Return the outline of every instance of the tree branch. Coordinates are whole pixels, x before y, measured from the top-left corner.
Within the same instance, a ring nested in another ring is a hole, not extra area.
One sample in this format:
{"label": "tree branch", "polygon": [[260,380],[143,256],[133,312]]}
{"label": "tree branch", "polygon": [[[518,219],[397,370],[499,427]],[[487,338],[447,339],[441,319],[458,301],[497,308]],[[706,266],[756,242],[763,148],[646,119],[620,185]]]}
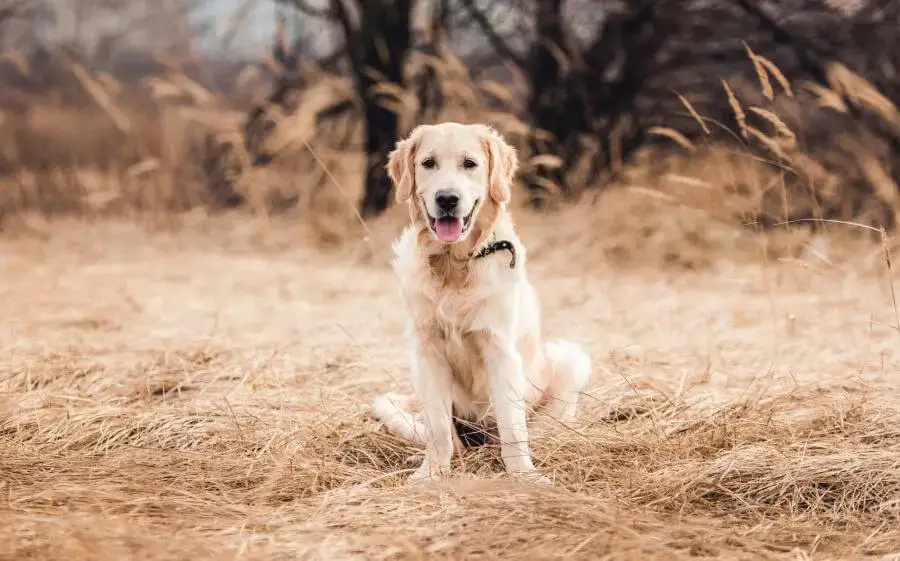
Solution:
{"label": "tree branch", "polygon": [[344,0],[331,0],[331,11],[334,15],[341,25],[347,37],[348,42],[357,30],[353,24],[349,13],[344,3]]}
{"label": "tree branch", "polygon": [[492,47],[499,55],[512,61],[520,70],[526,68],[526,63],[524,59],[512,50],[503,38],[499,36],[486,16],[475,4],[474,0],[460,0],[466,10],[490,43]]}
{"label": "tree branch", "polygon": [[305,0],[291,0],[295,8],[300,12],[306,15],[313,17],[329,19],[333,19],[337,16],[334,11],[326,8],[317,8],[311,5]]}
{"label": "tree branch", "polygon": [[[354,76],[358,90],[364,71],[360,59],[360,54],[358,32],[353,23],[344,3],[344,0],[330,0],[331,10],[340,24],[344,34],[345,51]],[[361,25],[365,25],[364,20]],[[365,93],[360,90],[360,94]]]}

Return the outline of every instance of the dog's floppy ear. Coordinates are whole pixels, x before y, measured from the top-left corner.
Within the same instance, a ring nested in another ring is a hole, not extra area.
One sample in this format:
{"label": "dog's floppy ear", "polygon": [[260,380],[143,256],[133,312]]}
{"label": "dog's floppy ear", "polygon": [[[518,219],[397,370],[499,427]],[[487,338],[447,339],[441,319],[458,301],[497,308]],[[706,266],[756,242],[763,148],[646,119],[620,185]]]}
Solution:
{"label": "dog's floppy ear", "polygon": [[396,187],[395,195],[397,202],[402,203],[408,200],[412,195],[415,189],[415,159],[422,130],[421,126],[415,128],[408,137],[397,142],[394,150],[389,154],[387,166],[388,175]]}
{"label": "dog's floppy ear", "polygon": [[510,200],[512,183],[518,168],[518,156],[515,148],[508,144],[504,138],[493,127],[484,127],[482,138],[488,158],[489,172],[489,195],[498,204],[506,203]]}

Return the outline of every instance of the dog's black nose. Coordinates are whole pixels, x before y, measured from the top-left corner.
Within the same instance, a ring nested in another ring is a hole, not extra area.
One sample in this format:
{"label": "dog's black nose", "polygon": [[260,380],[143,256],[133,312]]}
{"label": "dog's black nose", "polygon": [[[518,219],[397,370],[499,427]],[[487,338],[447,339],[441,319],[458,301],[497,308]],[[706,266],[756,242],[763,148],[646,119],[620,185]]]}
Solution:
{"label": "dog's black nose", "polygon": [[451,212],[456,208],[459,202],[459,196],[452,192],[441,191],[437,193],[434,200],[440,209],[446,212]]}

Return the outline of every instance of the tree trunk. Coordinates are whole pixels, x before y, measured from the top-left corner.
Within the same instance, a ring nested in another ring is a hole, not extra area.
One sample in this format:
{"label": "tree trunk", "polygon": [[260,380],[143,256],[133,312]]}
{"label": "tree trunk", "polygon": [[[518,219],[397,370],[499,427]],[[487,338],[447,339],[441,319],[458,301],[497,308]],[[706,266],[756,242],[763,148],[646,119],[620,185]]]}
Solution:
{"label": "tree trunk", "polygon": [[392,191],[392,183],[387,174],[385,167],[389,153],[393,149],[397,139],[398,116],[395,112],[379,105],[377,100],[367,99],[364,106],[365,120],[365,135],[366,163],[365,190],[363,198],[360,204],[360,213],[364,218],[379,215],[389,207]]}
{"label": "tree trunk", "polygon": [[404,83],[403,69],[411,44],[410,14],[412,0],[360,0],[361,16],[361,25],[357,56],[359,63],[356,67],[357,90],[363,100],[366,160],[365,192],[360,204],[360,212],[363,217],[379,215],[389,207],[393,187],[385,168],[389,154],[397,142],[399,117],[392,107],[392,99],[375,91],[375,87],[379,82],[386,81],[402,87]]}
{"label": "tree trunk", "polygon": [[[655,60],[669,33],[654,11],[652,4],[648,3],[632,12],[609,17],[598,40],[588,48],[584,55],[584,67],[578,82],[588,115],[602,115],[600,122],[591,122],[589,130],[600,140],[601,150],[592,160],[588,180],[595,181],[605,174],[604,183],[616,176],[620,168],[645,141],[646,133],[636,102],[647,81],[656,73]],[[615,67],[617,57],[625,61],[618,72],[610,73],[610,69]]]}
{"label": "tree trunk", "polygon": [[536,130],[529,143],[536,154],[555,154],[563,159],[563,166],[559,168],[541,166],[526,177],[525,181],[530,193],[531,203],[537,207],[541,206],[552,184],[565,191],[565,170],[568,151],[564,147],[568,129],[573,125],[566,115],[568,98],[562,64],[558,57],[558,52],[564,52],[564,32],[562,14],[562,0],[537,0],[536,13],[537,36],[528,59],[528,74],[529,88],[528,113],[533,118]]}

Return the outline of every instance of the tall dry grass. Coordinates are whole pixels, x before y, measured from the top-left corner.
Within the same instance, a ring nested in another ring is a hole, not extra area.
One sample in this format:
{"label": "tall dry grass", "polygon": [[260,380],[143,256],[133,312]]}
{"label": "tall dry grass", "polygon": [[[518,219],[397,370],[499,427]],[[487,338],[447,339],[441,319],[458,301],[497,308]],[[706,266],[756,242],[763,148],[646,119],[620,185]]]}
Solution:
{"label": "tall dry grass", "polygon": [[[550,216],[515,209],[546,311],[547,329],[584,340],[598,371],[580,407],[581,427],[536,435],[534,450],[539,467],[556,479],[553,489],[518,486],[503,479],[496,449],[472,450],[454,460],[454,469],[477,477],[419,491],[400,488],[422,451],[385,433],[365,412],[373,394],[404,383],[401,310],[383,259],[405,213],[396,208],[363,239],[353,211],[363,164],[358,147],[336,150],[335,133],[314,117],[320,109],[348,95],[345,81],[324,79],[298,95],[296,111],[271,110],[276,130],[265,139],[276,160],[255,169],[242,145],[243,108],[177,74],[156,77],[135,88],[72,68],[77,104],[37,98],[3,118],[2,203],[6,221],[37,212],[50,217],[45,240],[0,238],[7,260],[0,284],[0,313],[11,321],[0,337],[0,557],[12,559],[430,559],[434,558],[719,559],[893,559],[900,555],[900,408],[895,397],[900,318],[894,293],[893,238],[875,227],[879,245],[860,258],[860,245],[815,244],[810,230],[790,227],[756,236],[744,224],[762,213],[784,221],[796,206],[842,199],[843,178],[808,154],[780,104],[800,94],[765,58],[750,52],[764,103],[748,103],[746,90],[726,78],[722,92],[742,126],[729,144],[715,137],[720,128],[683,100],[708,137],[695,140],[672,128],[655,128],[684,153],[643,152],[616,188]],[[472,83],[459,61],[437,62],[447,105],[440,118],[489,121],[523,149],[524,168],[557,163],[526,148],[528,128],[516,115],[521,93],[493,82]],[[174,216],[195,209],[179,231],[151,237],[117,221],[82,230],[59,216]],[[895,205],[884,161],[864,136],[848,139],[878,198]],[[234,222],[203,221],[203,215],[237,193],[250,208]],[[360,250],[332,255],[307,247],[299,225],[311,226],[316,241]],[[849,78],[839,71],[840,87],[813,89],[823,104],[839,108]],[[393,90],[408,129],[417,108],[406,92]],[[854,99],[892,113],[878,96],[859,90]],[[264,225],[275,211],[300,219]],[[729,258],[753,255],[750,265]]]}
{"label": "tall dry grass", "polygon": [[[244,146],[244,129],[248,108],[235,103],[233,92],[211,92],[178,71],[146,78],[140,85],[125,87],[108,74],[90,75],[78,64],[68,64],[69,80],[53,95],[38,96],[3,112],[0,207],[7,218],[25,211],[47,214],[166,214],[246,203],[255,214],[301,212],[317,221],[327,241],[340,243],[344,231],[356,232],[352,207],[359,198],[363,168],[360,126],[352,127],[355,116],[333,124],[318,117],[322,111],[354,96],[349,82],[311,67],[303,69],[311,85],[293,93],[287,105],[265,107],[270,130],[260,138],[261,148],[275,159],[267,166],[254,166]],[[806,128],[803,118],[827,123],[845,109],[847,99],[876,113],[887,126],[898,126],[898,110],[861,77],[841,66],[832,67],[830,86],[791,83],[772,62],[748,48],[748,64],[757,72],[757,89],[724,77],[722,96],[732,107],[737,127],[733,132],[701,115],[683,95],[680,99],[707,137],[690,140],[680,131],[658,125],[650,133],[670,139],[674,149],[649,148],[640,152],[617,183],[632,195],[604,195],[603,205],[627,204],[622,213],[646,206],[648,196],[672,202],[678,209],[632,221],[637,229],[673,227],[654,223],[676,215],[689,222],[691,212],[727,229],[761,220],[766,229],[791,221],[792,217],[835,218],[891,229],[897,219],[898,189],[891,176],[889,156],[866,130],[844,131],[828,150],[810,153],[804,133],[793,130],[791,122]],[[523,173],[561,163],[551,155],[531,153],[528,140],[532,132],[523,117],[524,90],[519,79],[504,85],[487,80],[473,82],[465,65],[450,52],[430,58],[417,53],[409,66],[412,74],[432,67],[445,102],[441,113],[430,118],[486,122],[499,128],[522,152]],[[420,112],[414,94],[386,83],[381,87],[401,114],[404,131],[411,128]],[[587,192],[588,161],[570,171],[569,183]],[[236,87],[266,89],[250,69],[235,78]],[[338,136],[351,139],[349,147],[338,142]],[[762,103],[739,101],[756,96]]]}

